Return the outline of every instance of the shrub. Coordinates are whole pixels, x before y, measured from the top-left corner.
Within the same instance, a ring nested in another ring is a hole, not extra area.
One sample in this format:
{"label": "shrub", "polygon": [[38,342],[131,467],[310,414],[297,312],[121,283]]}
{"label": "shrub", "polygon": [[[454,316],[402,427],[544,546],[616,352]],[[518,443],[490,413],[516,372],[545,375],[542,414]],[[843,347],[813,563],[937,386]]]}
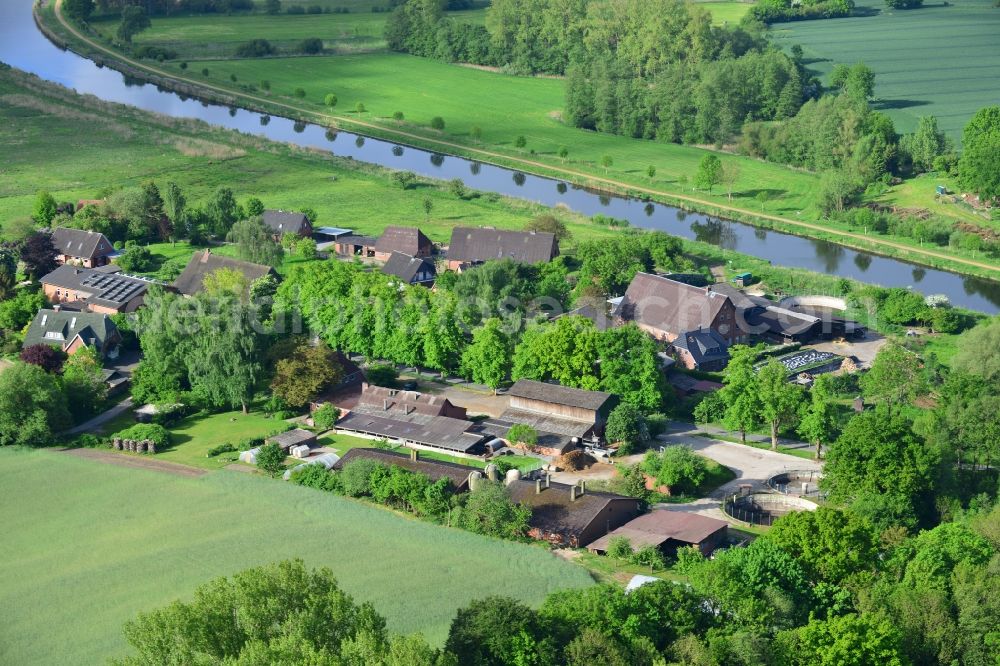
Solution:
{"label": "shrub", "polygon": [[277,443],[270,443],[261,447],[257,454],[257,467],[272,476],[277,476],[284,468],[285,453]]}
{"label": "shrub", "polygon": [[271,55],[276,51],[267,39],[253,39],[238,46],[236,50],[236,56],[243,58],[250,58]]}
{"label": "shrub", "polygon": [[404,116],[403,112],[399,111],[395,111],[392,115],[393,120],[400,122],[404,120]]}
{"label": "shrub", "polygon": [[313,413],[313,419],[314,427],[323,431],[333,428],[340,415],[340,410],[332,404],[327,403],[323,405]]}
{"label": "shrub", "polygon": [[633,556],[634,551],[628,538],[624,536],[616,536],[609,540],[607,552],[607,556],[617,559],[624,560],[628,560]]}
{"label": "shrub", "polygon": [[207,452],[206,457],[215,457],[224,453],[237,451],[237,447],[230,443],[225,443],[212,448]]}
{"label": "shrub", "polygon": [[322,39],[313,37],[315,38],[308,38],[301,41],[298,46],[298,51],[305,54],[318,54],[323,52],[324,48],[324,44]]}
{"label": "shrub", "polygon": [[389,388],[397,388],[398,382],[399,372],[393,365],[381,364],[370,367],[365,373],[370,383],[374,385]]}
{"label": "shrub", "polygon": [[367,459],[358,459],[347,464],[341,473],[341,478],[344,494],[351,497],[361,497],[371,495],[372,485],[372,476],[378,471],[384,472],[388,469],[378,461]]}
{"label": "shrub", "polygon": [[445,126],[445,122],[443,118],[439,116],[435,116],[431,121],[431,127],[436,130],[440,131],[444,130]]}
{"label": "shrub", "polygon": [[649,566],[651,571],[666,568],[666,561],[661,551],[653,545],[648,545],[639,549],[631,556],[630,561],[634,564],[645,566]]}
{"label": "shrub", "polygon": [[303,88],[299,87],[294,90],[294,95],[299,98],[303,98],[306,96],[306,92]]}
{"label": "shrub", "polygon": [[315,464],[309,464],[302,468],[291,473],[290,480],[294,483],[300,485],[338,494],[343,494],[344,490],[340,475],[329,471],[323,465]]}
{"label": "shrub", "polygon": [[169,431],[161,425],[157,424],[137,424],[115,434],[114,437],[122,439],[141,441],[144,440],[149,440],[153,441],[158,450],[166,447],[170,444],[171,438]]}
{"label": "shrub", "polygon": [[696,545],[682,547],[677,549],[677,561],[674,569],[680,573],[685,573],[697,566],[705,559],[702,553]]}
{"label": "shrub", "polygon": [[70,446],[85,448],[99,448],[104,446],[104,442],[98,437],[92,434],[82,434],[73,439]]}
{"label": "shrub", "polygon": [[238,451],[245,451],[262,446],[265,440],[263,437],[252,437],[240,441],[237,445]]}

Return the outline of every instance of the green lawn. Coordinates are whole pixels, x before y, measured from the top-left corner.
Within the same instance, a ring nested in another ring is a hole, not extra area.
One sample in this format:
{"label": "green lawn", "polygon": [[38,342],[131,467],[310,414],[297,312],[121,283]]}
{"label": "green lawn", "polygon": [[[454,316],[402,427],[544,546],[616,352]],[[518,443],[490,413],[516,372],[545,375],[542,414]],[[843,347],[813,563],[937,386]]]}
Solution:
{"label": "green lawn", "polygon": [[361,601],[370,601],[388,620],[391,631],[421,633],[440,645],[456,609],[477,597],[503,593],[535,605],[553,590],[590,584],[588,573],[534,546],[498,541],[402,517],[385,510],[295,485],[224,471],[193,479],[97,463],[49,451],[0,450],[1,519],[6,529],[0,548],[0,607],[11,609],[0,629],[0,664],[98,664],[125,651],[120,626],[134,614],[189,596],[198,584],[251,566],[298,556],[311,566],[330,566],[344,588]]}
{"label": "green lawn", "polygon": [[218,469],[230,463],[229,457],[236,454],[227,454],[211,458],[206,455],[209,449],[225,443],[237,444],[242,440],[255,437],[265,437],[280,431],[284,428],[285,423],[258,413],[243,414],[240,410],[204,416],[193,415],[184,419],[170,429],[172,441],[170,447],[162,452],[158,451],[155,458],[210,469]]}
{"label": "green lawn", "polygon": [[965,124],[978,109],[999,102],[997,83],[1000,77],[1000,11],[992,6],[992,0],[962,0],[946,3],[935,2],[917,10],[890,10],[879,0],[859,0],[858,9],[874,15],[839,19],[808,21],[774,25],[772,32],[778,43],[786,47],[801,43],[810,67],[826,76],[835,63],[866,62],[876,73],[875,94],[900,131],[913,131],[920,115],[938,116],[940,125],[957,143]]}
{"label": "green lawn", "polygon": [[[153,17],[151,28],[134,37],[135,46],[156,46],[177,52],[179,61],[201,58],[233,57],[239,45],[254,39],[265,39],[281,53],[296,52],[298,43],[307,38],[321,38],[327,52],[344,53],[368,52],[385,48],[384,30],[386,21],[390,14],[386,12],[373,13],[370,8],[358,9],[347,14],[335,13],[296,15],[239,14],[228,16],[213,16],[208,20],[202,16]],[[92,25],[103,35],[113,38],[119,22],[116,16],[92,20]],[[485,10],[449,12],[455,21],[482,24],[485,20]]]}
{"label": "green lawn", "polygon": [[712,15],[714,24],[725,25],[737,25],[743,17],[749,10],[755,2],[747,2],[720,0],[695,0],[695,4],[709,11]]}

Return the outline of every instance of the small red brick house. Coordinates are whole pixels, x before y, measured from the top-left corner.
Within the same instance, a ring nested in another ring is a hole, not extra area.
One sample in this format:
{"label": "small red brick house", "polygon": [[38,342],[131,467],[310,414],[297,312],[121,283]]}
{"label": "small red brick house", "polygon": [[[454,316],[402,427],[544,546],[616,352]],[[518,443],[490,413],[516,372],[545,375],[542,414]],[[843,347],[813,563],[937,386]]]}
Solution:
{"label": "small red brick house", "polygon": [[73,264],[89,268],[93,268],[106,265],[110,262],[110,257],[115,251],[112,244],[103,234],[91,231],[61,227],[57,227],[51,231],[51,239],[58,254],[56,259],[59,264]]}
{"label": "small red brick house", "polygon": [[109,265],[94,269],[90,269],[69,264],[65,264],[40,279],[44,293],[49,302],[62,305],[68,309],[82,310],[102,314],[112,314],[133,312],[142,306],[146,292],[150,286],[157,283],[153,280],[127,275],[119,272],[118,267]]}

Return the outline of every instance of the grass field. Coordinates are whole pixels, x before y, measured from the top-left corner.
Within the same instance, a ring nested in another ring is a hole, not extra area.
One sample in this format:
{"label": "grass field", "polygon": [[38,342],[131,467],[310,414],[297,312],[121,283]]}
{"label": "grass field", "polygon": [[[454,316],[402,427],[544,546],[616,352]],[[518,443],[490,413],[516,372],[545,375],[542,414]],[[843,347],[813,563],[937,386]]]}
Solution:
{"label": "grass field", "polygon": [[825,76],[836,63],[866,62],[876,73],[875,93],[880,101],[879,106],[894,119],[898,131],[913,131],[920,115],[934,115],[957,144],[964,125],[979,108],[1000,102],[1000,9],[994,8],[991,0],[959,0],[947,3],[933,3],[916,10],[888,10],[880,0],[859,0],[857,9],[872,12],[869,16],[779,24],[774,26],[772,32],[778,43],[787,47],[801,43],[811,67]]}
{"label": "grass field", "polygon": [[477,597],[504,593],[535,604],[554,589],[588,585],[590,578],[583,569],[562,561],[538,547],[498,541],[401,517],[385,510],[305,488],[226,471],[195,479],[101,464],[49,451],[0,450],[0,491],[5,499],[0,505],[6,535],[0,544],[0,607],[10,610],[0,630],[0,664],[98,664],[123,653],[122,623],[135,614],[188,596],[199,583],[255,565],[298,556],[310,566],[330,566],[344,588],[361,601],[370,601],[388,620],[391,631],[424,633],[432,642],[441,643],[456,609]]}
{"label": "grass field", "polygon": [[[389,12],[372,13],[369,9],[359,9],[348,13],[294,15],[240,14],[207,20],[204,16],[153,18],[152,27],[136,36],[134,42],[137,47],[151,45],[176,51],[181,60],[203,58],[234,57],[238,45],[254,39],[266,39],[280,52],[292,52],[304,38],[321,38],[327,51],[336,53],[367,52],[385,48],[384,29]],[[455,21],[482,24],[485,20],[485,10],[468,10],[448,13]],[[118,24],[117,16],[93,20],[92,26],[102,34],[113,38]],[[726,2],[719,5],[739,4]]]}
{"label": "grass field", "polygon": [[695,0],[694,4],[707,10],[711,13],[715,24],[724,25],[738,25],[740,21],[753,5],[753,2],[745,2],[721,0]]}

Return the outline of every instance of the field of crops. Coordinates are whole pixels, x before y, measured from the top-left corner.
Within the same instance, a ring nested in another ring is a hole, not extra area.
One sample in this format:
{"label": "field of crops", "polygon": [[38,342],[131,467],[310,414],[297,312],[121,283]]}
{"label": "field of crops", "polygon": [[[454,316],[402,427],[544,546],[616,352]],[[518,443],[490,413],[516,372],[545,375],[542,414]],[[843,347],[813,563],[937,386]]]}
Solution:
{"label": "field of crops", "polygon": [[934,3],[915,10],[888,10],[880,0],[860,0],[857,8],[873,15],[852,18],[810,21],[774,25],[773,36],[785,47],[801,43],[811,67],[825,76],[836,63],[866,62],[876,73],[876,95],[880,101],[879,106],[893,118],[899,131],[913,131],[920,116],[935,115],[944,130],[958,143],[963,126],[979,108],[1000,102],[1000,8],[994,8],[992,0],[960,0],[944,3]]}
{"label": "field of crops", "polygon": [[194,479],[103,464],[54,452],[1,450],[0,455],[0,518],[6,528],[0,549],[0,607],[11,610],[0,627],[0,664],[96,664],[123,653],[122,623],[139,611],[154,608],[190,594],[199,583],[255,565],[300,556],[310,566],[330,566],[344,588],[359,600],[372,602],[395,632],[422,632],[432,642],[441,643],[456,609],[475,598],[490,594],[507,594],[535,604],[554,589],[587,585],[590,580],[584,569],[558,559],[539,547],[498,541],[401,517],[385,510],[313,490],[225,470]]}

